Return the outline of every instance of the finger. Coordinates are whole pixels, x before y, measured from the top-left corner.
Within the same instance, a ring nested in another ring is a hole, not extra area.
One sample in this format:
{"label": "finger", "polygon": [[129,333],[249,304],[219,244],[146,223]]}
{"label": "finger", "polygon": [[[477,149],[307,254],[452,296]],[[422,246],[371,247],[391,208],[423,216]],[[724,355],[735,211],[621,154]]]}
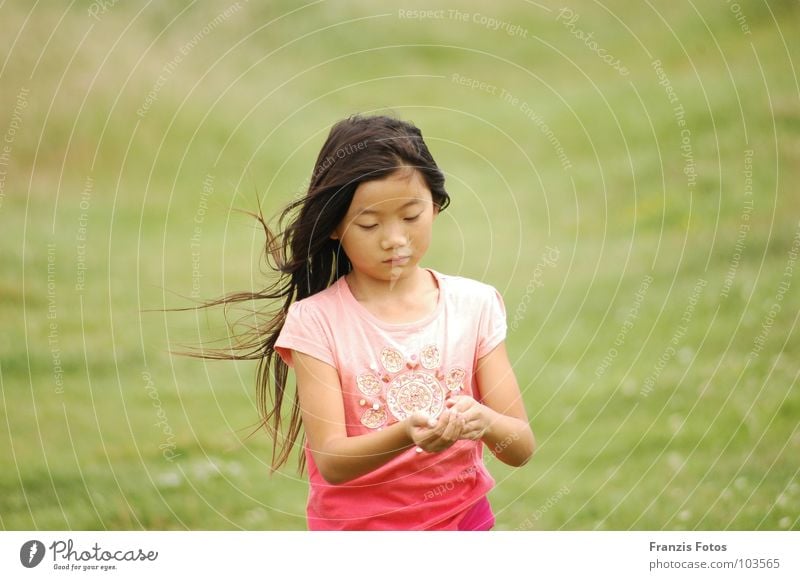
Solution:
{"label": "finger", "polygon": [[418,445],[421,445],[426,451],[433,452],[441,450],[440,445],[442,436],[449,422],[449,413],[445,412],[440,415],[437,423],[435,429],[427,429],[424,437],[420,438]]}
{"label": "finger", "polygon": [[471,429],[463,429],[460,435],[461,440],[462,439],[476,441],[482,438],[483,434],[481,430]]}
{"label": "finger", "polygon": [[475,408],[477,402],[471,397],[463,395],[460,395],[447,400],[449,401],[452,400],[453,402],[449,408],[454,409],[461,413],[467,412]]}
{"label": "finger", "polygon": [[465,417],[465,430],[485,431],[487,427],[476,415],[472,417]]}
{"label": "finger", "polygon": [[466,412],[462,414],[465,420],[465,425],[471,425],[477,427],[485,427],[484,420],[482,415],[478,409],[473,408]]}
{"label": "finger", "polygon": [[463,428],[463,419],[456,413],[450,410],[449,417],[449,421],[443,433],[442,438],[443,439],[451,442],[457,440]]}
{"label": "finger", "polygon": [[427,439],[423,442],[419,442],[416,448],[420,448],[424,451],[430,453],[436,453],[445,449],[448,445],[444,445],[442,439],[437,437],[438,438]]}
{"label": "finger", "polygon": [[450,408],[457,406],[462,402],[465,397],[462,395],[453,395],[445,400],[446,405]]}
{"label": "finger", "polygon": [[434,436],[432,431],[427,429],[423,430],[418,430],[414,437],[414,441],[417,446],[421,447],[426,450],[431,444],[437,440],[437,437]]}
{"label": "finger", "polygon": [[435,426],[432,429],[432,435],[439,438],[444,431],[446,427],[449,420],[449,411],[444,411],[437,417]]}
{"label": "finger", "polygon": [[443,422],[442,428],[441,437],[446,437],[448,433],[452,432],[453,426],[458,420],[458,416],[457,412],[453,408],[445,413],[447,418]]}
{"label": "finger", "polygon": [[420,412],[414,412],[409,418],[411,425],[415,427],[428,427],[433,428],[436,424],[436,420],[424,413]]}

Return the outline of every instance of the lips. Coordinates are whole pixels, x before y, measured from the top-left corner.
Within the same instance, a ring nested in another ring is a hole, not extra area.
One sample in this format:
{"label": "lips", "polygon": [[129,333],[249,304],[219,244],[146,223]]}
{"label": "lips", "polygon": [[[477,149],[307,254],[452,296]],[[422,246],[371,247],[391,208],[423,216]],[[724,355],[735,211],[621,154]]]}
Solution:
{"label": "lips", "polygon": [[399,256],[394,256],[384,261],[384,263],[391,264],[401,264],[406,262],[410,259],[410,255],[401,255]]}

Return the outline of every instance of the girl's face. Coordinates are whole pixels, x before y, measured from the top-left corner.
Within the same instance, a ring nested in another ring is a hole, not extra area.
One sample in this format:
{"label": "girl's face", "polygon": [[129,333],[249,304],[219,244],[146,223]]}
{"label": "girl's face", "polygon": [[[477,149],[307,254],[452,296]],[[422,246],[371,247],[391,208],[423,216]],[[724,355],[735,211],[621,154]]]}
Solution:
{"label": "girl's face", "polygon": [[363,182],[357,188],[347,213],[330,238],[338,240],[356,272],[378,280],[389,281],[397,280],[414,271],[430,245],[433,220],[438,211],[433,202],[431,193],[420,174],[411,168],[401,168],[383,179]]}

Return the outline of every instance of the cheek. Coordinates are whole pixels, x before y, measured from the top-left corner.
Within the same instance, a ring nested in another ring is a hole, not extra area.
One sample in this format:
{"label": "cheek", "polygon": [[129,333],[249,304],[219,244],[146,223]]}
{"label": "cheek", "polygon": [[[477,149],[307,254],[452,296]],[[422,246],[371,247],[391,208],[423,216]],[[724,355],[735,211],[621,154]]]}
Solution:
{"label": "cheek", "polygon": [[430,241],[432,234],[432,221],[433,220],[429,219],[415,226],[411,232],[413,238],[415,238],[420,241]]}
{"label": "cheek", "polygon": [[337,231],[343,244],[348,243],[353,244],[352,240],[355,240],[359,238],[360,231],[355,224],[351,223],[352,224],[346,224],[340,225]]}
{"label": "cheek", "polygon": [[342,239],[342,246],[349,255],[351,254],[356,255],[364,253],[365,249],[369,247],[371,243],[368,236],[356,229],[349,230]]}

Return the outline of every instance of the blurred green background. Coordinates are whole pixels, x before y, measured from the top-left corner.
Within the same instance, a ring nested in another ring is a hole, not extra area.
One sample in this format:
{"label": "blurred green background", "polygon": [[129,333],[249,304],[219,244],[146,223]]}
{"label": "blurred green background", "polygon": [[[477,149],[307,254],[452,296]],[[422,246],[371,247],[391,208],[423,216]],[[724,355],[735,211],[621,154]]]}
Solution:
{"label": "blurred green background", "polygon": [[222,311],[159,312],[234,291],[263,287],[269,275],[262,261],[263,235],[243,210],[273,212],[302,192],[330,125],[353,112],[390,112],[418,124],[446,177],[453,204],[437,221],[428,266],[495,284],[505,297],[509,322],[508,347],[539,445],[535,459],[516,471],[488,459],[498,487],[490,494],[500,529],[565,530],[800,529],[800,418],[798,320],[800,309],[800,83],[800,5],[797,1],[551,2],[460,3],[276,2],[107,2],[5,2],[0,5],[0,321],[0,525],[5,529],[304,529],[306,483],[292,465],[269,476],[270,442],[264,433],[251,434],[255,421],[254,364],[207,361],[169,355],[181,345],[225,346],[229,333]]}

